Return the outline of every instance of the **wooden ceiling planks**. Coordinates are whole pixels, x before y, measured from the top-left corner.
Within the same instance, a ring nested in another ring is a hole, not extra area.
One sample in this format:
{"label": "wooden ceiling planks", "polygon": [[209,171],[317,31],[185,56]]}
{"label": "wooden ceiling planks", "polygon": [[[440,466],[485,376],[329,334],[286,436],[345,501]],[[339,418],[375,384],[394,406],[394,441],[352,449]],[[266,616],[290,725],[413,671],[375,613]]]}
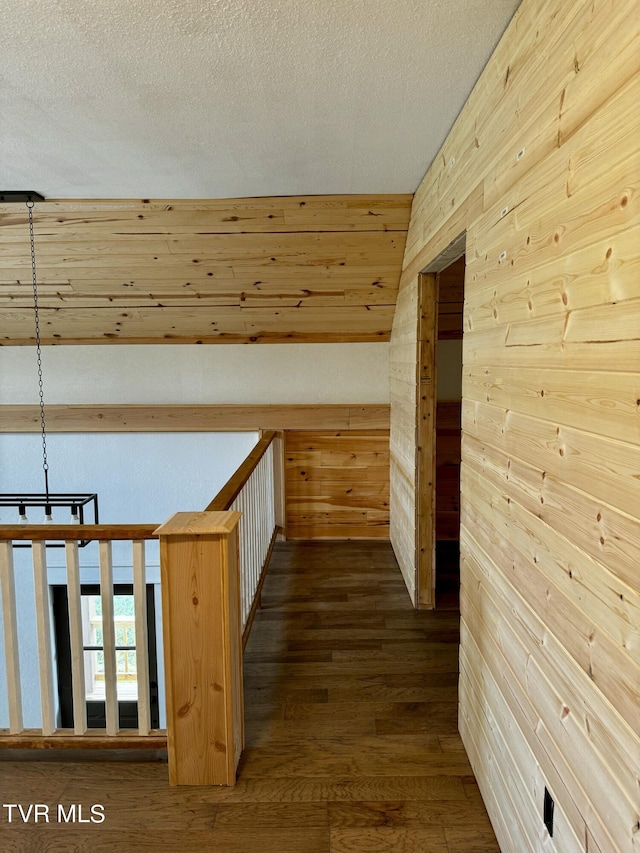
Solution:
{"label": "wooden ceiling planks", "polygon": [[[49,201],[35,205],[34,216],[42,342],[47,344],[325,342],[389,340],[394,313],[412,198],[406,195],[284,197],[222,200],[85,200]],[[31,272],[26,209],[15,205],[0,205],[0,345],[29,345],[34,343]]]}

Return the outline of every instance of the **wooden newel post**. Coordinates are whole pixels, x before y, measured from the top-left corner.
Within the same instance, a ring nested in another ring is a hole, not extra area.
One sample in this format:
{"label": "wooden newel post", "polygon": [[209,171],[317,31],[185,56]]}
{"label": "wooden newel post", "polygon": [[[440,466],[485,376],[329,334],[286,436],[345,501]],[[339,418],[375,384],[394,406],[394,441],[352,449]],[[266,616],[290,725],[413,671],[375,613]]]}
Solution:
{"label": "wooden newel post", "polygon": [[240,512],[177,512],[156,531],[160,538],[161,580],[166,693],[169,775],[170,785],[234,785],[237,767],[244,744],[242,665],[242,636],[237,528]]}

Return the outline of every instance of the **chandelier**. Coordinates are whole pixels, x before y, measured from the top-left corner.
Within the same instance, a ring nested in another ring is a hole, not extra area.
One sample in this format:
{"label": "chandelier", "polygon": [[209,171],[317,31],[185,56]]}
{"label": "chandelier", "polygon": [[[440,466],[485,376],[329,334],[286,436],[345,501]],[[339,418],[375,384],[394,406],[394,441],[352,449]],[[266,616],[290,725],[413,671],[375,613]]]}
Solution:
{"label": "chandelier", "polygon": [[[32,191],[0,191],[0,203],[25,203],[27,210],[29,229],[35,334],[39,399],[39,408],[42,454],[42,467],[44,478],[44,491],[40,493],[0,493],[0,507],[16,508],[19,523],[39,523],[35,518],[27,516],[28,511],[39,509],[43,511],[42,521],[50,523],[54,521],[53,516],[54,507],[68,510],[70,523],[98,523],[98,501],[96,493],[52,493],[49,487],[49,465],[47,451],[47,441],[42,364],[35,247],[33,219],[33,210],[36,201],[44,201],[44,196]],[[30,547],[30,543],[15,541],[13,547]],[[47,543],[47,547],[65,547],[61,544]],[[79,544],[84,547],[90,540],[82,540]]]}

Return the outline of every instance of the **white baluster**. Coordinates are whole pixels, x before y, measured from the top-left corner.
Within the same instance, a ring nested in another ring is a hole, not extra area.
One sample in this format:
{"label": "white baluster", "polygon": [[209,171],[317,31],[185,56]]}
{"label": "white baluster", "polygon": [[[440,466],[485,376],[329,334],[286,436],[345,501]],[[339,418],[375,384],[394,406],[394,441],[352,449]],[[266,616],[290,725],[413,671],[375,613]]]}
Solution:
{"label": "white baluster", "polygon": [[39,670],[42,717],[42,733],[46,736],[52,734],[57,727],[51,639],[49,586],[47,577],[46,546],[44,541],[34,542],[32,544],[37,635],[38,643]]}
{"label": "white baluster", "polygon": [[148,640],[146,585],[145,540],[137,540],[132,542],[135,621],[136,663],[138,692],[138,734],[148,736],[151,726],[149,675]]}
{"label": "white baluster", "polygon": [[71,656],[74,733],[78,735],[86,734],[87,729],[87,718],[85,684],[84,652],[83,647],[81,590],[78,545],[77,541],[67,541],[65,547],[67,574],[67,584],[69,627]]}
{"label": "white baluster", "polygon": [[99,546],[100,584],[101,601],[102,605],[105,689],[106,734],[112,736],[117,734],[119,726],[119,720],[117,694],[117,674],[115,640],[113,587],[112,552],[111,541],[100,541]]}
{"label": "white baluster", "polygon": [[11,734],[19,734],[23,729],[23,721],[17,627],[14,574],[12,541],[2,541],[0,545],[0,585],[2,592],[4,636],[9,712],[9,729]]}
{"label": "white baluster", "polygon": [[241,606],[241,614],[243,629],[246,622],[247,602],[247,597],[248,593],[247,588],[246,574],[247,562],[247,550],[245,545],[247,522],[245,508],[244,494],[241,491],[237,498],[237,511],[242,512],[238,527],[239,535],[238,539],[239,543],[240,594]]}

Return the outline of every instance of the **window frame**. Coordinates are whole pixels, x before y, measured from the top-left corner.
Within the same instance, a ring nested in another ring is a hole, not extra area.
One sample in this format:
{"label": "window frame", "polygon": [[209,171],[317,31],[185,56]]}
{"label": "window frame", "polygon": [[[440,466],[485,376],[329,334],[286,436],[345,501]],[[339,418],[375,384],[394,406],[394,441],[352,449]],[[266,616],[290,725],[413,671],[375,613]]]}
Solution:
{"label": "window frame", "polygon": [[[53,629],[55,642],[59,708],[58,713],[60,728],[74,728],[73,707],[71,652],[69,625],[68,591],[66,584],[54,584],[50,586],[53,621]],[[147,652],[149,664],[149,682],[151,721],[151,729],[159,729],[159,696],[157,666],[157,651],[155,613],[155,592],[153,584],[146,584],[147,634]],[[119,729],[138,729],[138,704],[136,700],[118,700]],[[106,729],[106,709],[104,700],[87,700],[87,727],[93,729]],[[113,595],[133,595],[133,584],[113,584]],[[81,595],[100,595],[99,584],[81,584]],[[135,647],[136,653],[138,649],[137,643]]]}

